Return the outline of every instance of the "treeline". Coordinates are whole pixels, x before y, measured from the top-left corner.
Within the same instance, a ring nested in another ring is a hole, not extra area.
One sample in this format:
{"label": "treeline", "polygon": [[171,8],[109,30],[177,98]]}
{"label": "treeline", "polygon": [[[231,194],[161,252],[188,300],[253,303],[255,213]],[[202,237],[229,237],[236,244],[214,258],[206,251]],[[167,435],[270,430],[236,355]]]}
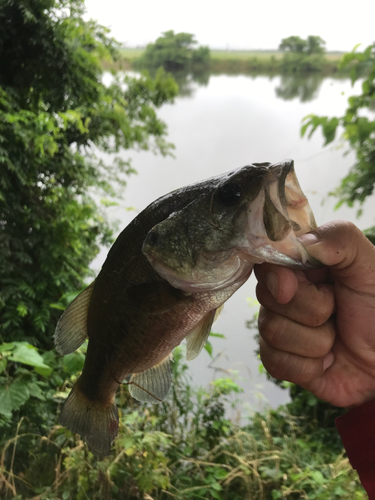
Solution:
{"label": "treeline", "polygon": [[[282,73],[287,74],[320,72],[326,74],[337,72],[340,55],[327,57],[324,40],[318,36],[308,36],[306,40],[294,35],[282,40],[277,51],[212,51],[206,46],[198,46],[193,34],[185,33],[175,33],[171,30],[164,33],[153,43],[148,44],[141,54],[133,56],[131,49],[123,49],[123,62],[129,64],[134,68],[140,69],[145,68],[153,70],[161,66],[168,71],[187,71],[191,72],[208,71],[215,73],[221,72],[232,73]],[[134,54],[139,54],[139,48]]]}

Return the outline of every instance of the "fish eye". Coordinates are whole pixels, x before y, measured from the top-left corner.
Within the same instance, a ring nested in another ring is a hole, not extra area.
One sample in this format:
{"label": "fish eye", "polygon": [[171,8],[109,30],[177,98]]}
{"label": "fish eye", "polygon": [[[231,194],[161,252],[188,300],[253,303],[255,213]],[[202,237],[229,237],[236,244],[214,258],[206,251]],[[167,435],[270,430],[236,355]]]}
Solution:
{"label": "fish eye", "polygon": [[155,246],[157,243],[159,239],[159,236],[157,232],[155,231],[150,231],[147,236],[145,242],[147,244],[151,246]]}
{"label": "fish eye", "polygon": [[241,190],[240,186],[236,183],[232,182],[228,182],[223,185],[219,187],[216,193],[216,200],[220,203],[227,206],[235,205],[239,201],[241,197]]}

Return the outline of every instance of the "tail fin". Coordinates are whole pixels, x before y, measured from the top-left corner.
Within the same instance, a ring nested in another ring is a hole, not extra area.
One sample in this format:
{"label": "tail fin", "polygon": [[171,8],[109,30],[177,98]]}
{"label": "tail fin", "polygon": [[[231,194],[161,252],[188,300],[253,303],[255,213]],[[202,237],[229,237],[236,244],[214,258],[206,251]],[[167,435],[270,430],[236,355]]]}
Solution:
{"label": "tail fin", "polygon": [[111,445],[118,433],[118,413],[113,395],[113,400],[107,404],[103,404],[86,398],[80,389],[77,381],[67,399],[62,409],[59,419],[59,423],[74,432],[80,434],[87,443],[89,448],[94,454],[100,458],[110,454]]}

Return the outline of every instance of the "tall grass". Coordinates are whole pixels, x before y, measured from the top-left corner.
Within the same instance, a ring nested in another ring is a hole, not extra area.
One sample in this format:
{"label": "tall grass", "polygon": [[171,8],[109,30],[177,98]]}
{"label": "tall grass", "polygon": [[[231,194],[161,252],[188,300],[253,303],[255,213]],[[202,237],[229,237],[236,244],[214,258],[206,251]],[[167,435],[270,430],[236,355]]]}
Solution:
{"label": "tall grass", "polygon": [[25,419],[19,423],[16,435],[5,442],[1,453],[0,470],[0,497],[5,499],[62,500],[81,500],[89,498],[93,500],[137,499],[152,500],[272,500],[280,498],[297,499],[365,499],[364,492],[342,449],[332,446],[331,436],[327,437],[317,423],[309,421],[304,417],[293,416],[290,408],[284,407],[251,415],[246,426],[240,427],[226,418],[225,407],[228,403],[237,404],[235,399],[240,387],[230,378],[217,379],[208,389],[192,387],[181,349],[175,353],[173,390],[167,400],[160,405],[147,405],[134,402],[130,397],[126,388],[121,388],[118,399],[120,411],[120,431],[111,456],[100,461],[94,457],[80,438],[60,426],[54,426],[48,436],[43,436],[28,431],[28,423]]}

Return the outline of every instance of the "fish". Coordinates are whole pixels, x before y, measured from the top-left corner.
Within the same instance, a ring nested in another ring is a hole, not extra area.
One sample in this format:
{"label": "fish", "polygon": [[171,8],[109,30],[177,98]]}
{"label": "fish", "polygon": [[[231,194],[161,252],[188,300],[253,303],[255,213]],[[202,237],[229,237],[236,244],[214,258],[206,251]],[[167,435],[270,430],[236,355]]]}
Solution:
{"label": "fish", "polygon": [[268,262],[296,269],[307,269],[320,265],[309,254],[298,238],[317,227],[310,205],[297,180],[293,159],[275,163],[254,163],[176,190],[156,200],[145,209],[122,231],[113,245],[97,277],[66,309],[57,323],[55,334],[55,345],[58,353],[64,355],[74,352],[88,338],[87,352],[82,372],[64,403],[59,419],[61,425],[82,436],[91,451],[100,458],[110,454],[111,446],[118,433],[119,420],[115,399],[116,390],[123,383],[127,383],[131,396],[140,401],[159,403],[167,397],[172,383],[171,366],[173,349],[186,339],[186,358],[191,360],[197,357],[207,341],[212,325],[225,303],[248,279],[255,264]]}

